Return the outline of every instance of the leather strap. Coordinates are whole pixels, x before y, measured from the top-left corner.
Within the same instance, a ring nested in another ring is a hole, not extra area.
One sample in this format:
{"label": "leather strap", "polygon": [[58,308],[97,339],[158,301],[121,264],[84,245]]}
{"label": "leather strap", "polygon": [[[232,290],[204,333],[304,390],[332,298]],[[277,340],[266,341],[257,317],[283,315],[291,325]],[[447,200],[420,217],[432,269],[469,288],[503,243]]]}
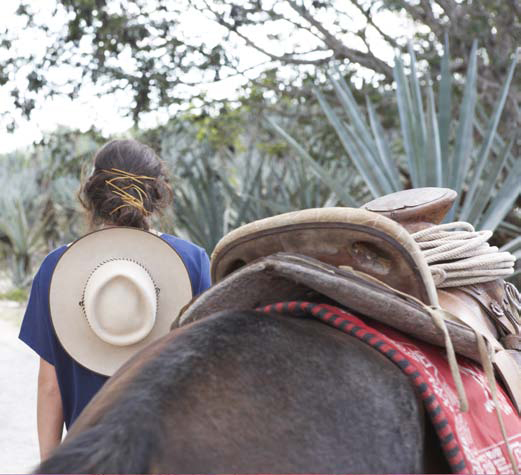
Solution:
{"label": "leather strap", "polygon": [[463,286],[458,289],[474,298],[480,305],[497,328],[499,335],[502,337],[509,335],[521,335],[521,318],[519,314],[521,307],[521,300],[520,295],[516,288],[510,283],[499,280],[477,285]]}

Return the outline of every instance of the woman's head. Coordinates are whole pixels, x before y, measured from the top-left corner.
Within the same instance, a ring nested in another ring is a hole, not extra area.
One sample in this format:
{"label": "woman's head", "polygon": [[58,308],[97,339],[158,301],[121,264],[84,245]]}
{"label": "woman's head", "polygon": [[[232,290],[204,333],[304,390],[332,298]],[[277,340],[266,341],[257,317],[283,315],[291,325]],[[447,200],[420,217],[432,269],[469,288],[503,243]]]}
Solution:
{"label": "woman's head", "polygon": [[94,171],[80,191],[80,201],[90,214],[91,224],[95,226],[102,224],[126,226],[149,229],[149,216],[163,208],[171,201],[172,193],[163,165],[159,158],[151,148],[135,140],[113,140],[102,147],[96,154],[94,158]]}

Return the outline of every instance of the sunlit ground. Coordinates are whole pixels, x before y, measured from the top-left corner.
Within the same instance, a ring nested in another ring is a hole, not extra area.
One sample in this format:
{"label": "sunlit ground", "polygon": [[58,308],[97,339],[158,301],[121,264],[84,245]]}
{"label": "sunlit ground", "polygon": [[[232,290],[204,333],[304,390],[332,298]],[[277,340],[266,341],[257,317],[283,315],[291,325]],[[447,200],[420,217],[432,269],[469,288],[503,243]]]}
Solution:
{"label": "sunlit ground", "polygon": [[[17,338],[25,304],[0,299],[0,442],[0,473],[26,473],[35,467],[38,461],[38,452],[36,422],[36,397],[38,358],[30,349]],[[3,281],[0,287],[6,287]]]}

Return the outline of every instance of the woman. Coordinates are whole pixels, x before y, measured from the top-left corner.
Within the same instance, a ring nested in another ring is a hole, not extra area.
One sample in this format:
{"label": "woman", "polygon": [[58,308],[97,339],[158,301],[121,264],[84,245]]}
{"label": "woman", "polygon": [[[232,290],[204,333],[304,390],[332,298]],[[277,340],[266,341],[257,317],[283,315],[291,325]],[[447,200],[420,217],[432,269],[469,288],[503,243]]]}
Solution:
{"label": "woman", "polygon": [[[38,379],[37,420],[40,455],[43,460],[61,442],[63,423],[68,428],[109,377],[90,370],[73,359],[64,349],[58,338],[51,322],[49,307],[49,292],[52,275],[58,261],[68,247],[63,245],[49,254],[44,260],[34,279],[19,337],[41,357]],[[133,140],[114,140],[103,146],[95,155],[93,172],[80,191],[80,200],[89,215],[92,229],[117,226],[126,226],[149,231],[151,216],[161,211],[171,201],[172,193],[162,163],[150,147]],[[161,238],[171,246],[181,258],[189,275],[193,296],[200,293],[210,286],[209,261],[207,254],[203,249],[189,242],[167,234],[160,234]]]}

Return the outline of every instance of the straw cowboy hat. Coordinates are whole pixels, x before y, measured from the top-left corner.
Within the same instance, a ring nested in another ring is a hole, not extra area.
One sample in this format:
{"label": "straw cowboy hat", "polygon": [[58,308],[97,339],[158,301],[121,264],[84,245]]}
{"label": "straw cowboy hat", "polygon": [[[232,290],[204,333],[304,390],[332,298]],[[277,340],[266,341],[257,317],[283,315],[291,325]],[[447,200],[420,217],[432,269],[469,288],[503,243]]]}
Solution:
{"label": "straw cowboy hat", "polygon": [[134,228],[122,227],[113,227],[91,233],[72,243],[60,258],[53,273],[50,286],[49,304],[52,323],[59,341],[70,356],[80,364],[97,373],[110,376],[130,357],[156,339],[168,333],[170,326],[182,307],[188,303],[192,297],[191,282],[185,264],[175,250],[157,235]]}

